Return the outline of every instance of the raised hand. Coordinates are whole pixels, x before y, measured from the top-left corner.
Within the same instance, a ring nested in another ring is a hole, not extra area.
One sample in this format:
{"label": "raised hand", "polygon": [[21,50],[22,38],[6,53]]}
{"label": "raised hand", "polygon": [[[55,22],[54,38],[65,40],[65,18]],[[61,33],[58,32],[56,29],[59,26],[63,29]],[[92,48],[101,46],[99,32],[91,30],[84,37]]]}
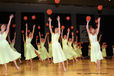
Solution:
{"label": "raised hand", "polygon": [[70,28],[68,28],[67,31],[70,32]]}
{"label": "raised hand", "polygon": [[33,25],[33,27],[34,29],[36,25]]}
{"label": "raised hand", "polygon": [[14,16],[12,13],[10,16],[10,18],[11,20]]}
{"label": "raised hand", "polygon": [[57,19],[57,21],[60,21],[60,16],[58,16]]}
{"label": "raised hand", "polygon": [[101,19],[101,18],[99,16],[98,21],[99,23]]}
{"label": "raised hand", "polygon": [[49,16],[48,21],[52,21],[51,16],[50,18]]}

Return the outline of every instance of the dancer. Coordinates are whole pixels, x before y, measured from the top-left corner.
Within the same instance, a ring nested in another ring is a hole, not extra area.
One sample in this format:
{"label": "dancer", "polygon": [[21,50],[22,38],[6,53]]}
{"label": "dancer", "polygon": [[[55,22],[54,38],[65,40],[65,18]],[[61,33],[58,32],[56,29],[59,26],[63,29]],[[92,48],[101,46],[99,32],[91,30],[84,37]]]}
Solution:
{"label": "dancer", "polygon": [[[20,69],[19,68],[15,60],[16,60],[21,57],[21,56],[22,55],[17,52],[13,51],[13,50],[10,46],[7,40],[6,39],[7,35],[9,32],[11,21],[14,16],[12,15],[10,15],[10,18],[7,26],[7,30],[6,27],[3,23],[1,26],[0,37],[0,64],[4,64],[5,65],[5,69],[7,73],[8,72],[7,67],[7,63],[11,62],[12,61],[13,61],[16,67],[16,69]],[[5,30],[6,30],[6,31],[5,32]]]}
{"label": "dancer", "polygon": [[69,38],[68,43],[69,48],[72,53],[73,62],[74,64],[74,59],[77,63],[78,60],[77,59],[78,55],[77,54],[73,48],[72,45],[74,41],[74,33],[72,31],[72,38]]}
{"label": "dancer", "polygon": [[103,41],[102,48],[102,55],[105,59],[107,55],[106,56],[106,52],[107,44],[104,42]]}
{"label": "dancer", "polygon": [[49,55],[47,51],[47,50],[44,45],[45,45],[46,40],[47,36],[47,34],[46,32],[45,38],[41,38],[41,35],[39,31],[40,43],[40,53],[41,51],[40,56],[42,62],[46,60],[47,58],[49,62]]}
{"label": "dancer", "polygon": [[53,62],[55,63],[59,63],[59,70],[60,68],[60,63],[62,63],[64,71],[66,71],[65,64],[64,66],[64,61],[66,61],[66,58],[61,47],[60,42],[59,44],[58,40],[60,36],[60,18],[58,15],[57,19],[58,23],[58,28],[55,28],[55,33],[53,33],[51,26],[51,22],[52,20],[49,16],[49,27],[52,38],[52,48]]}
{"label": "dancer", "polygon": [[49,41],[49,35],[48,38],[48,46],[49,50],[48,48],[49,54],[49,58],[51,58],[51,63],[52,61],[52,43],[53,42]]}
{"label": "dancer", "polygon": [[69,27],[68,30],[66,31],[68,31],[66,36],[65,34],[63,38],[63,31],[65,30],[62,29],[61,37],[62,39],[62,43],[63,51],[65,55],[65,56],[67,59],[67,67],[68,65],[68,60],[71,60],[73,56],[73,54],[69,48],[68,44],[67,46],[69,35],[70,31]]}
{"label": "dancer", "polygon": [[100,45],[97,39],[97,35],[98,35],[100,27],[100,18],[98,18],[98,24],[97,29],[92,28],[92,26],[89,30],[89,22],[91,21],[87,20],[86,30],[87,28],[87,33],[88,33],[91,45],[91,56],[90,59],[91,57],[91,62],[95,62],[97,64],[97,68],[99,72],[100,70],[100,60],[102,60],[103,59],[102,54],[100,50]]}
{"label": "dancer", "polygon": [[[16,37],[16,31],[14,34],[14,37],[12,41],[10,39],[10,33],[8,36],[8,42],[9,42],[12,49],[17,52],[18,51],[14,48]],[[22,63],[21,58],[20,56],[19,61],[21,63]]]}
{"label": "dancer", "polygon": [[26,24],[26,43],[25,50],[26,48],[25,53],[25,60],[30,60],[30,61],[32,65],[32,59],[38,56],[39,58],[39,55],[35,48],[32,46],[31,41],[33,38],[35,27],[35,25],[33,25],[33,31],[29,33],[29,36],[27,33],[28,28],[28,24]]}

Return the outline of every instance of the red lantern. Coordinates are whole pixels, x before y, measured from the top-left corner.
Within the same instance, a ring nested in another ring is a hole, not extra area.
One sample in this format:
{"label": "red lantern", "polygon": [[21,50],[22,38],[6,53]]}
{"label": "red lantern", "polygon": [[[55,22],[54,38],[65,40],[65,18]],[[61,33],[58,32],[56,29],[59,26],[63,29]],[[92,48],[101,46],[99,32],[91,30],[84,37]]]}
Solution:
{"label": "red lantern", "polygon": [[34,16],[33,14],[32,19],[35,20],[36,18],[35,14]]}
{"label": "red lantern", "polygon": [[86,21],[90,21],[91,20],[91,16],[87,16],[86,19]]}
{"label": "red lantern", "polygon": [[63,24],[61,27],[64,31],[65,27]]}
{"label": "red lantern", "polygon": [[69,22],[70,18],[69,15],[68,17],[67,15],[66,20],[68,20]]}
{"label": "red lantern", "polygon": [[22,30],[21,33],[24,33],[24,30]]}
{"label": "red lantern", "polygon": [[38,39],[38,36],[36,36],[36,39]]}
{"label": "red lantern", "polygon": [[47,12],[48,15],[51,15],[52,14],[52,10],[50,9],[48,9]]}
{"label": "red lantern", "polygon": [[17,26],[14,24],[11,26],[14,28]]}
{"label": "red lantern", "polygon": [[95,23],[98,23],[98,20],[95,20]]}
{"label": "red lantern", "polygon": [[76,33],[79,33],[79,31],[76,31]]}
{"label": "red lantern", "polygon": [[74,29],[74,26],[71,26],[71,29]]}
{"label": "red lantern", "polygon": [[47,22],[46,24],[47,28],[49,25]]}
{"label": "red lantern", "polygon": [[27,30],[28,34],[30,31],[31,30]]}
{"label": "red lantern", "polygon": [[60,3],[60,0],[55,0],[55,3],[58,4]]}
{"label": "red lantern", "polygon": [[27,16],[24,16],[24,20],[26,21],[28,19]]}
{"label": "red lantern", "polygon": [[51,27],[52,28],[54,28],[53,24]]}
{"label": "red lantern", "polygon": [[40,29],[40,26],[36,27],[39,29]]}
{"label": "red lantern", "polygon": [[98,7],[97,7],[100,12],[103,8],[103,6],[102,5],[98,5]]}

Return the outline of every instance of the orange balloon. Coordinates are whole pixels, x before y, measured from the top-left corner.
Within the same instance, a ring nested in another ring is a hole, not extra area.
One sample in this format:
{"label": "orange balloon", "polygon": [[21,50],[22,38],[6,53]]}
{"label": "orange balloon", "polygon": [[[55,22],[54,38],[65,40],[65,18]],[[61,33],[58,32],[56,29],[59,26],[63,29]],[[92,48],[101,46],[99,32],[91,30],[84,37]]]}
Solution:
{"label": "orange balloon", "polygon": [[76,33],[79,33],[79,31],[76,31]]}
{"label": "orange balloon", "polygon": [[14,28],[17,26],[14,24],[11,26]]}
{"label": "orange balloon", "polygon": [[52,14],[52,10],[50,9],[48,9],[47,12],[48,15],[51,15]]}
{"label": "orange balloon", "polygon": [[95,20],[95,23],[98,23],[98,20]]}
{"label": "orange balloon", "polygon": [[91,19],[91,16],[87,16],[86,19],[88,21],[92,20]]}
{"label": "orange balloon", "polygon": [[52,28],[54,28],[53,24],[51,27]]}
{"label": "orange balloon", "polygon": [[67,15],[66,20],[70,20],[70,17],[68,16]]}
{"label": "orange balloon", "polygon": [[100,12],[103,8],[103,6],[102,5],[98,5],[98,7],[97,7]]}
{"label": "orange balloon", "polygon": [[35,37],[38,39],[38,36]]}
{"label": "orange balloon", "polygon": [[24,30],[22,30],[21,33],[24,33]]}
{"label": "orange balloon", "polygon": [[49,32],[47,32],[47,35],[49,35]]}
{"label": "orange balloon", "polygon": [[30,30],[27,30],[27,32],[30,32]]}
{"label": "orange balloon", "polygon": [[24,17],[25,22],[28,18],[27,16],[24,16]]}
{"label": "orange balloon", "polygon": [[55,0],[55,3],[58,4],[60,3],[60,0]]}
{"label": "orange balloon", "polygon": [[74,26],[71,26],[71,29],[74,29]]}
{"label": "orange balloon", "polygon": [[35,20],[36,18],[35,14],[34,16],[33,14],[32,19]]}
{"label": "orange balloon", "polygon": [[65,29],[65,26],[63,25],[60,27],[63,29]]}
{"label": "orange balloon", "polygon": [[38,29],[40,29],[40,26],[38,26]]}
{"label": "orange balloon", "polygon": [[47,22],[46,24],[47,28],[49,25]]}

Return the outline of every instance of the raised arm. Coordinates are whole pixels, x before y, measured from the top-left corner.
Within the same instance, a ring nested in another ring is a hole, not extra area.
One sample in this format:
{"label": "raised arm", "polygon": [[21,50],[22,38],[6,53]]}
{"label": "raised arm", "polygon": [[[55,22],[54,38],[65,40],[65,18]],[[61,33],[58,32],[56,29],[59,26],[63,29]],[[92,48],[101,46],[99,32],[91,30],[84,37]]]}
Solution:
{"label": "raised arm", "polygon": [[89,21],[87,21],[86,28],[88,34],[88,36],[90,32],[89,29]]}
{"label": "raised arm", "polygon": [[14,34],[14,38],[13,41],[14,39],[14,43],[15,45],[16,35],[16,31]]}
{"label": "raised arm", "polygon": [[28,24],[26,22],[26,39],[27,37],[27,36]]}
{"label": "raised arm", "polygon": [[61,40],[63,37],[63,28],[61,34]]}
{"label": "raised arm", "polygon": [[40,42],[41,42],[41,33],[39,31]]}
{"label": "raised arm", "polygon": [[10,36],[10,32],[8,35],[8,42],[11,43]]}
{"label": "raised arm", "polygon": [[35,25],[33,25],[32,36],[33,39],[35,29]]}
{"label": "raised arm", "polygon": [[68,27],[67,32],[68,30],[67,35],[67,42],[69,37],[70,31],[70,29]]}
{"label": "raised arm", "polygon": [[46,41],[46,39],[48,35],[46,32],[45,39],[45,43]]}
{"label": "raised arm", "polygon": [[10,18],[7,26],[6,33],[8,34],[10,27],[11,21],[14,16],[12,15],[14,14],[10,15]]}
{"label": "raised arm", "polygon": [[100,43],[101,40],[102,34],[101,36],[100,34],[98,42],[99,41]]}
{"label": "raised arm", "polygon": [[72,42],[74,42],[74,33],[72,31]]}
{"label": "raised arm", "polygon": [[98,26],[96,32],[97,36],[98,35],[100,28],[100,22],[101,18],[99,16],[98,21]]}
{"label": "raised arm", "polygon": [[53,32],[51,26],[52,19],[49,17],[48,21],[49,19],[49,28],[51,35]]}
{"label": "raised arm", "polygon": [[61,31],[60,26],[61,26],[60,23],[60,16],[57,17],[58,24],[58,28],[59,32],[58,32],[60,35],[60,29]]}

